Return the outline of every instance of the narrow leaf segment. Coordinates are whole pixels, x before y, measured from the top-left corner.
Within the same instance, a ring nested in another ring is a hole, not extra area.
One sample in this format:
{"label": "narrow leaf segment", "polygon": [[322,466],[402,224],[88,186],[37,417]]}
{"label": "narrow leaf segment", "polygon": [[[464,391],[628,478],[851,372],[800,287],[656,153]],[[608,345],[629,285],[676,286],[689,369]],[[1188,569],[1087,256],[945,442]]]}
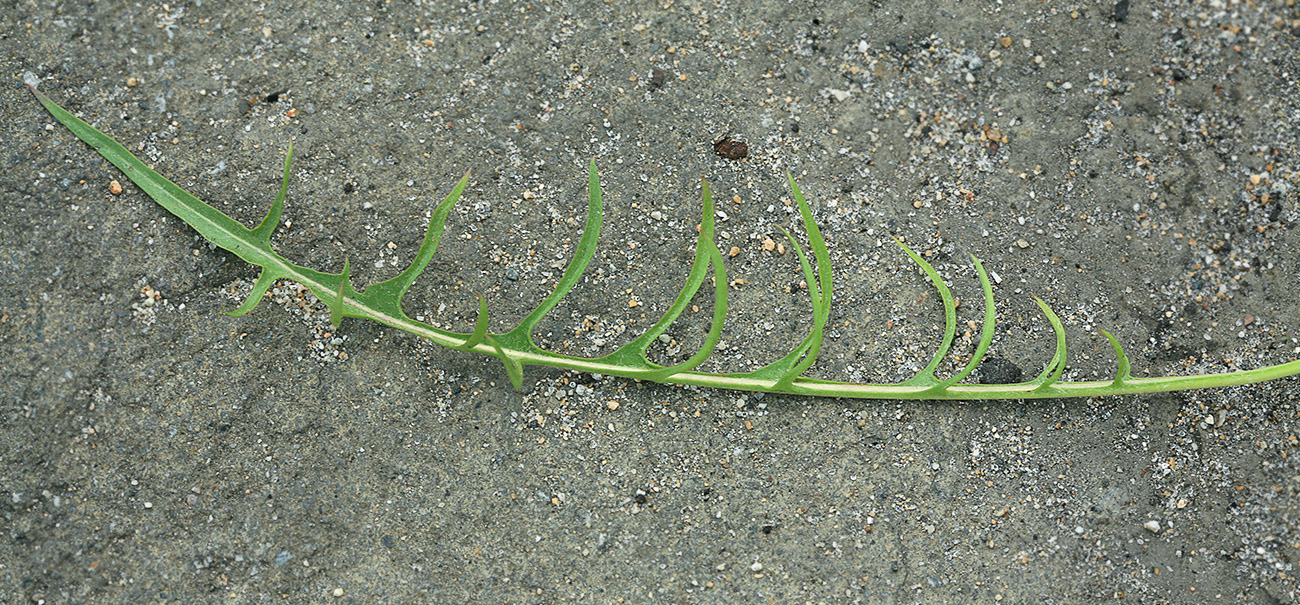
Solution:
{"label": "narrow leaf segment", "polygon": [[[909,380],[893,384],[848,383],[815,379],[802,376],[817,360],[831,309],[832,274],[828,247],[797,184],[788,176],[812,258],[790,233],[786,232],[808,289],[813,321],[809,334],[786,354],[756,371],[729,374],[697,371],[720,341],[727,313],[727,280],[723,257],[715,241],[714,204],[707,181],[702,182],[702,213],[694,260],[682,290],[662,318],[648,330],[611,354],[597,358],[573,357],[543,350],[532,340],[533,329],[579,282],[596,249],[603,213],[599,176],[593,160],[588,169],[588,203],[584,230],[570,262],[551,293],[511,331],[490,334],[487,302],[479,295],[477,320],[469,333],[451,332],[411,318],[401,309],[403,297],[434,256],[450,210],[464,192],[470,176],[467,172],[431,213],[425,236],[411,265],[395,277],[356,291],[350,283],[350,265],[346,260],[340,273],[325,273],[291,263],[274,251],[270,242],[281,217],[290,182],[293,141],[286,154],[281,187],[265,219],[252,230],[190,194],[148,167],[119,143],[60,107],[32,86],[32,92],[55,119],[117,167],[146,194],[213,244],[262,269],[247,301],[228,314],[239,317],[253,310],[276,280],[292,280],[307,287],[330,308],[332,322],[336,327],[346,316],[372,320],[452,349],[495,357],[502,362],[512,386],[522,388],[524,366],[537,365],[683,385],[800,395],[857,398],[970,400],[1100,396],[1158,392],[1249,384],[1300,374],[1300,360],[1251,370],[1186,376],[1133,378],[1129,360],[1115,336],[1103,330],[1115,353],[1118,366],[1113,380],[1062,382],[1067,363],[1066,335],[1061,320],[1043,300],[1034,298],[1056,335],[1056,352],[1036,379],[1014,384],[972,384],[963,382],[981,362],[991,346],[996,322],[992,286],[980,261],[971,256],[985,299],[983,327],[975,350],[960,371],[942,380],[935,374],[954,343],[957,317],[955,300],[939,273],[919,254],[898,240],[903,252],[920,268],[938,292],[944,308],[945,329],[937,351],[926,366]],[[713,313],[708,333],[699,351],[677,365],[661,366],[646,357],[650,345],[676,321],[693,300],[710,272],[713,276]]]}

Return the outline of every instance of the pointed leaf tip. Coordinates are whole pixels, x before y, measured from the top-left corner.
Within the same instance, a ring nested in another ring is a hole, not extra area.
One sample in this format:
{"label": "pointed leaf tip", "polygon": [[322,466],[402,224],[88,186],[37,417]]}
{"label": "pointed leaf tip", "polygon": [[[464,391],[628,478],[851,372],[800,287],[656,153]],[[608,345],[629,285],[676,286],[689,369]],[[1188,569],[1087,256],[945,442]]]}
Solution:
{"label": "pointed leaf tip", "polygon": [[518,359],[505,352],[500,343],[496,338],[490,336],[485,339],[495,350],[494,356],[501,360],[504,366],[508,377],[513,387],[517,390],[522,390],[523,384],[522,365]]}
{"label": "pointed leaf tip", "polygon": [[1102,334],[1108,339],[1117,357],[1117,371],[1113,385],[1120,385],[1126,382],[1132,378],[1130,362],[1121,345],[1117,338],[1115,337],[1105,329],[1101,329]]}
{"label": "pointed leaf tip", "polygon": [[1063,324],[1050,306],[1037,296],[1033,296],[1035,301],[1049,321],[1055,333],[1057,342],[1054,356],[1041,373],[1033,382],[1039,384],[1038,390],[1046,389],[1059,380],[1064,370],[1067,360],[1066,336]]}
{"label": "pointed leaf tip", "polygon": [[928,365],[920,371],[915,377],[903,384],[943,384],[934,377],[934,372],[947,354],[955,337],[956,327],[956,308],[954,300],[949,289],[932,265],[919,254],[904,244],[902,238],[894,237],[895,241],[913,261],[919,266],[940,295],[942,304],[944,309],[945,327],[943,338],[935,354]]}
{"label": "pointed leaf tip", "polygon": [[255,239],[264,244],[269,244],[270,238],[280,222],[291,176],[291,169],[293,150],[293,140],[291,136],[286,155],[282,177],[281,186],[270,210],[263,221],[251,232]]}
{"label": "pointed leaf tip", "polygon": [[511,346],[517,345],[526,348],[535,348],[536,344],[532,340],[532,331],[535,326],[581,279],[583,273],[594,255],[600,232],[603,215],[602,195],[599,180],[593,159],[589,176],[589,194],[587,212],[581,237],[570,260],[554,290],[527,316],[513,329],[500,337]]}
{"label": "pointed leaf tip", "polygon": [[966,378],[978,367],[991,345],[996,324],[995,305],[992,290],[992,286],[986,271],[979,260],[975,255],[969,254],[970,258],[977,272],[985,302],[985,313],[980,338],[974,352],[966,365],[962,370],[936,385],[933,390],[937,392],[942,392]]}
{"label": "pointed leaf tip", "polygon": [[242,305],[238,308],[232,311],[225,312],[228,316],[235,317],[242,316],[251,311],[258,305],[270,288],[279,277],[268,270],[264,269],[255,283],[252,290]]}
{"label": "pointed leaf tip", "polygon": [[465,343],[458,348],[468,351],[472,349],[482,342],[486,336],[489,323],[488,309],[486,301],[482,294],[478,294],[478,315],[474,330],[466,339]]}

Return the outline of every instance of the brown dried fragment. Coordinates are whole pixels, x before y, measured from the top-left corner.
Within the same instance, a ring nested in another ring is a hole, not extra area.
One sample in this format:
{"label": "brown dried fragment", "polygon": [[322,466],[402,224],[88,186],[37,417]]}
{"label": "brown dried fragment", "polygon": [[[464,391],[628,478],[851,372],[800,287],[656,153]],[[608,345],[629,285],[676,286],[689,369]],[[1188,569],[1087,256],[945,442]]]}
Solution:
{"label": "brown dried fragment", "polygon": [[109,185],[109,191],[114,195],[119,195],[123,192],[123,188],[120,182],[116,180],[112,180]]}
{"label": "brown dried fragment", "polygon": [[658,68],[653,68],[651,72],[650,85],[651,89],[660,89],[664,84],[666,79],[666,75],[664,71]]}
{"label": "brown dried fragment", "polygon": [[734,160],[739,160],[748,156],[748,148],[746,143],[731,139],[729,134],[718,141],[714,143],[714,149],[716,154],[724,158]]}

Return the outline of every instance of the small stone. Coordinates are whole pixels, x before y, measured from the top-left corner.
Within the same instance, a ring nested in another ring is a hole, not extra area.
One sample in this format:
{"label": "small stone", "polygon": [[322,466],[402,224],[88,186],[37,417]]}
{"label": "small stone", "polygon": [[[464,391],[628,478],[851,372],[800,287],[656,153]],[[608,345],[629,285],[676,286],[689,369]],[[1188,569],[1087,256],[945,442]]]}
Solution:
{"label": "small stone", "polygon": [[123,191],[123,187],[120,182],[116,180],[112,180],[109,185],[109,191],[114,195],[120,195]]}
{"label": "small stone", "polygon": [[776,247],[776,243],[770,238],[765,238],[762,243],[762,249],[765,251],[773,251]]}
{"label": "small stone", "polygon": [[606,407],[611,410],[617,410],[620,406],[619,402],[611,400],[606,403]]}
{"label": "small stone", "polygon": [[1144,528],[1153,533],[1159,533],[1161,528],[1160,523],[1155,520],[1150,520],[1143,524]]}
{"label": "small stone", "polygon": [[126,81],[126,85],[129,87],[134,87],[139,86],[140,82],[137,78],[129,77]]}
{"label": "small stone", "polygon": [[1010,37],[1004,37],[999,40],[1000,45],[1005,48],[1010,47],[1013,43],[1013,39]]}
{"label": "small stone", "polygon": [[146,509],[152,509],[153,507],[153,503],[149,501],[147,501],[143,503],[143,507]]}
{"label": "small stone", "polygon": [[759,562],[755,561],[750,567],[750,570],[754,572],[758,572],[763,569],[763,565]]}
{"label": "small stone", "polygon": [[1022,249],[1028,248],[1030,245],[1028,242],[1023,239],[1019,239],[1016,243],[1017,246]]}
{"label": "small stone", "polygon": [[1130,0],[1119,0],[1114,7],[1113,18],[1116,23],[1125,23],[1129,14],[1130,4]]}
{"label": "small stone", "polygon": [[740,248],[736,246],[732,246],[729,250],[728,255],[733,258],[740,253]]}
{"label": "small stone", "polygon": [[336,588],[331,592],[332,596],[338,598],[344,596],[344,590],[341,588]]}
{"label": "small stone", "polygon": [[634,308],[640,305],[641,304],[637,299],[633,298],[628,301],[628,307],[630,308]]}
{"label": "small stone", "polygon": [[746,143],[732,139],[727,135],[714,144],[715,153],[721,157],[733,160],[739,160],[748,156],[748,148]]}

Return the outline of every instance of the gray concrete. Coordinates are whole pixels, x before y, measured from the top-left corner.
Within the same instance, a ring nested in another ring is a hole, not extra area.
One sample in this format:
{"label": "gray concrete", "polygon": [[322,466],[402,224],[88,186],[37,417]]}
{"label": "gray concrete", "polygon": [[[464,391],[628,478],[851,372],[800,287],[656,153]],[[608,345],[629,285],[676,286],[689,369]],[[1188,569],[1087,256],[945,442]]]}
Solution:
{"label": "gray concrete", "polygon": [[[91,150],[53,122],[20,83],[31,71],[47,92],[187,189],[249,225],[259,220],[274,197],[287,140],[296,135],[297,159],[278,251],[309,266],[336,272],[350,258],[358,287],[392,275],[411,259],[431,208],[467,169],[473,180],[407,310],[459,330],[473,323],[476,292],[488,297],[495,330],[507,330],[550,291],[581,230],[586,162],[601,167],[607,210],[601,248],[584,281],[537,329],[552,350],[584,356],[607,352],[649,326],[669,305],[688,269],[703,175],[719,198],[732,304],[722,349],[707,368],[740,371],[774,358],[804,335],[811,319],[794,255],[763,249],[797,224],[783,176],[792,171],[812,202],[835,261],[836,305],[818,377],[874,381],[905,380],[931,356],[942,322],[938,298],[887,237],[899,234],[929,257],[962,299],[956,355],[969,357],[980,304],[969,252],[998,274],[999,331],[980,380],[1032,376],[1050,356],[1053,340],[1030,295],[1053,304],[1069,328],[1072,380],[1109,376],[1115,365],[1101,327],[1123,340],[1139,374],[1195,373],[1282,363],[1298,355],[1297,230],[1300,14],[1291,0],[1038,3],[961,2],[731,3],[263,3],[5,3],[0,12],[0,129],[4,142],[0,211],[0,603],[816,602],[904,603],[1296,602],[1300,531],[1300,381],[1201,392],[1090,400],[948,404],[757,397],[528,368],[525,392],[512,391],[495,361],[451,352],[355,319],[331,331],[323,305],[284,283],[251,315],[227,318],[256,275],[151,202]],[[654,355],[680,360],[702,339],[713,302],[702,294]],[[748,145],[746,159],[721,158],[712,147],[725,134]]]}

